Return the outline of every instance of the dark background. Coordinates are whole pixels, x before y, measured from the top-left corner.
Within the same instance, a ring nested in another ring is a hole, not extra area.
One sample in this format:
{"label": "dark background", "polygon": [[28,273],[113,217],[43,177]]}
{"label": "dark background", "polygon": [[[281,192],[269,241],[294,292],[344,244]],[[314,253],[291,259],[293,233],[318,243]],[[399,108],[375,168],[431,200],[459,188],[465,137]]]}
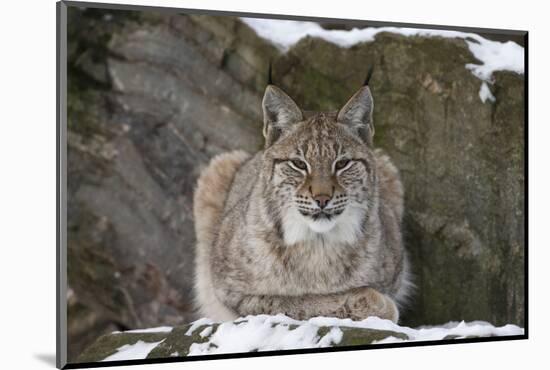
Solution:
{"label": "dark background", "polygon": [[[266,84],[269,61],[273,61],[273,79],[306,110],[334,110],[341,106],[361,84],[369,65],[377,66],[370,82],[375,102],[375,144],[387,150],[401,171],[406,190],[405,238],[417,287],[410,308],[404,312],[401,323],[408,326],[431,325],[460,320],[486,320],[496,325],[524,323],[524,76],[509,72],[496,72],[491,89],[497,101],[482,103],[478,95],[481,82],[463,66],[477,62],[463,40],[379,34],[375,41],[344,49],[319,39],[305,38],[284,54],[234,17],[192,16],[164,13],[68,8],[68,341],[69,362],[100,335],[109,331],[177,324],[194,320],[191,297],[194,245],[192,195],[197,176],[213,155],[236,148],[254,152],[262,147],[261,98]],[[519,37],[490,34],[491,38],[523,40]],[[345,28],[331,23],[328,28]]]}

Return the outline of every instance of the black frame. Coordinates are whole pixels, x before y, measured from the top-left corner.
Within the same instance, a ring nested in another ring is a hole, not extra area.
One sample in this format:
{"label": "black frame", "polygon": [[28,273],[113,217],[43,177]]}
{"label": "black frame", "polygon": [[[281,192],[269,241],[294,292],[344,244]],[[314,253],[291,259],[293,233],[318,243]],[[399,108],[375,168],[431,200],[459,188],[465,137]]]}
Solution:
{"label": "black frame", "polygon": [[[63,0],[56,3],[56,42],[56,63],[56,117],[57,125],[56,148],[56,176],[57,180],[56,193],[56,244],[56,367],[62,369],[72,369],[197,361],[317,353],[408,347],[521,340],[529,338],[528,263],[528,101],[528,58],[529,54],[528,41],[528,31],[407,23],[303,16],[214,10],[103,3],[72,1]],[[149,11],[203,15],[246,17],[307,21],[343,22],[351,25],[358,24],[376,27],[387,26],[449,30],[477,33],[492,33],[523,36],[524,41],[524,165],[525,190],[524,217],[524,274],[525,284],[524,297],[525,317],[524,334],[507,336],[442,340],[334,347],[253,352],[201,355],[197,356],[99,362],[67,363],[67,318],[66,305],[67,259],[66,253],[67,243],[65,226],[67,221],[66,206],[66,183],[67,179],[66,164],[67,153],[66,146],[67,118],[66,106],[67,88],[66,48],[67,44],[67,27],[66,8],[69,6],[104,9]]]}

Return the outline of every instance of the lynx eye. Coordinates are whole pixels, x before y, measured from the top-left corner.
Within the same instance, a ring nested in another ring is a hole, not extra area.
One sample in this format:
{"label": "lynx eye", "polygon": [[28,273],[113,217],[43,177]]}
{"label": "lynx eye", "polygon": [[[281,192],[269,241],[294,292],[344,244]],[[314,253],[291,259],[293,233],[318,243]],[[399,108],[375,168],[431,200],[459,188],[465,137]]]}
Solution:
{"label": "lynx eye", "polygon": [[335,163],[335,168],[336,170],[340,170],[347,166],[350,162],[350,160],[346,159],[342,159],[344,160],[340,160]]}
{"label": "lynx eye", "polygon": [[290,161],[295,167],[301,170],[307,170],[307,164],[303,161],[298,159],[294,159]]}

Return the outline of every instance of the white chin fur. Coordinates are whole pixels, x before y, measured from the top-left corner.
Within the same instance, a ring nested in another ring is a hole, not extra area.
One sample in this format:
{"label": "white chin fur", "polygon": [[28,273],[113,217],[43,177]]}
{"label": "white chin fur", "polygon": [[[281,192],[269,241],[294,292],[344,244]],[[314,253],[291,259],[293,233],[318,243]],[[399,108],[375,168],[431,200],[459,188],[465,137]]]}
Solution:
{"label": "white chin fur", "polygon": [[336,221],[333,217],[333,219],[329,220],[324,219],[315,221],[311,220],[306,221],[310,229],[317,233],[325,233],[333,229],[336,225]]}
{"label": "white chin fur", "polygon": [[285,244],[290,245],[306,242],[318,242],[322,237],[324,244],[337,244],[346,243],[351,244],[357,241],[361,234],[361,226],[363,211],[359,209],[347,207],[345,211],[339,216],[330,220],[319,220],[315,221],[300,214],[296,209],[289,209],[283,217],[283,229]]}

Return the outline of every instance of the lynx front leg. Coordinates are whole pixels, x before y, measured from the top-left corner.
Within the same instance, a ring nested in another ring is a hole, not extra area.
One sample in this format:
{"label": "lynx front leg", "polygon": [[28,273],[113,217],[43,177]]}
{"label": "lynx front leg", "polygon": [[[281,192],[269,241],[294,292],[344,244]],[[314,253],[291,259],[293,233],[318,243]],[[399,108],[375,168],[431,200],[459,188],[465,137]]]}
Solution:
{"label": "lynx front leg", "polygon": [[399,319],[399,312],[395,303],[391,298],[383,294],[372,288],[366,287],[352,289],[347,293],[346,304],[349,308],[351,313],[349,317],[355,320],[361,320],[370,316],[376,316],[383,319],[387,319],[397,323]]}
{"label": "lynx front leg", "polygon": [[398,318],[398,310],[392,299],[372,288],[364,287],[341,293],[322,295],[284,296],[258,295],[246,295],[239,298],[233,309],[241,316],[252,314],[274,314],[283,313],[293,318],[302,320],[317,316],[329,316],[343,318],[350,318],[354,320],[362,320],[370,316],[375,316],[397,322]]}

